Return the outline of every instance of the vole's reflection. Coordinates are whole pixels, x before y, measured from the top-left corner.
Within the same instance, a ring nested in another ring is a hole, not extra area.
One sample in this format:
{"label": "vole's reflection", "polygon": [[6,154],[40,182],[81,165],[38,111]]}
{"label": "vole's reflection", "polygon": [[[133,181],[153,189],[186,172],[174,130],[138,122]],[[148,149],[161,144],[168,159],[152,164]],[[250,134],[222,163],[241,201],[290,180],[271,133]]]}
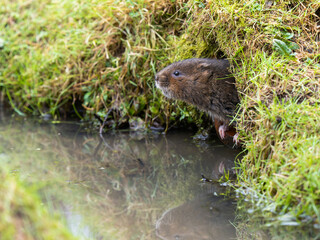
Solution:
{"label": "vole's reflection", "polygon": [[[234,219],[234,213],[235,207],[231,200],[226,200],[221,197],[215,196],[214,194],[224,192],[225,188],[214,182],[219,179],[228,172],[230,178],[235,177],[234,164],[234,160],[239,152],[219,145],[208,146],[199,151],[194,143],[185,142],[183,134],[178,135],[172,134],[165,138],[160,137],[152,140],[156,147],[160,149],[163,164],[168,164],[173,155],[188,159],[196,153],[198,163],[189,167],[193,173],[199,176],[198,180],[193,178],[193,184],[189,184],[191,187],[189,191],[193,192],[193,196],[197,196],[194,200],[186,202],[180,206],[166,210],[159,219],[156,224],[156,235],[160,238],[166,240],[208,240],[221,239],[225,240],[235,238],[235,230],[231,223]],[[146,165],[150,156],[146,160],[141,153],[145,147],[143,143],[141,146],[131,147],[131,151],[130,156],[135,156],[135,159],[143,159]],[[115,144],[107,138],[104,138],[102,146],[108,151],[117,148]],[[213,179],[213,182],[206,184],[201,188],[199,184],[202,172],[208,179]],[[176,183],[177,179],[172,178],[172,184]],[[171,166],[169,169],[173,170]],[[99,151],[94,152],[99,153]]]}
{"label": "vole's reflection", "polygon": [[183,204],[175,208],[170,209],[163,213],[163,214],[156,224],[156,233],[158,237],[164,240],[222,240],[235,239],[236,235],[235,229],[231,223],[234,219],[234,214],[235,206],[231,200],[226,200],[221,197],[217,197],[212,195],[205,195],[194,200]]}

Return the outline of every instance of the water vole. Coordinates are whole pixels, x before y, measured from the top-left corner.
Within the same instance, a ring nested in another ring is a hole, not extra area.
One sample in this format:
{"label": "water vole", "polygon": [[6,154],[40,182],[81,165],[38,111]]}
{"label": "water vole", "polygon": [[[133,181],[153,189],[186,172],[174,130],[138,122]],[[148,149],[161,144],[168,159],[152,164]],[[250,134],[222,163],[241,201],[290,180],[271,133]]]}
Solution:
{"label": "water vole", "polygon": [[[225,139],[225,134],[232,119],[235,113],[237,105],[239,102],[238,94],[235,85],[235,79],[231,75],[229,71],[229,64],[228,60],[220,59],[211,59],[193,58],[173,63],[157,73],[155,79],[156,85],[162,92],[168,98],[183,100],[187,103],[192,104],[209,113],[212,118],[221,122],[222,123],[218,129],[221,139]],[[235,123],[234,122],[230,124],[234,127]]]}

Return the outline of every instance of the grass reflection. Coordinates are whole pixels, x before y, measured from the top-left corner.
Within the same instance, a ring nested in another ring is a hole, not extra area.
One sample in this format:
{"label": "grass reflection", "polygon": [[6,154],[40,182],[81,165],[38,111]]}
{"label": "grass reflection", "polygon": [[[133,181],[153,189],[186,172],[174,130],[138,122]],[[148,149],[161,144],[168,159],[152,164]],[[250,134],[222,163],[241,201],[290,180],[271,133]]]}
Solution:
{"label": "grass reflection", "polygon": [[[101,139],[98,134],[90,134],[78,125],[65,123],[56,126],[44,123],[30,124],[26,122],[18,122],[8,123],[0,127],[0,134],[1,142],[0,151],[8,160],[5,165],[24,182],[36,187],[51,212],[62,212],[73,234],[81,238],[110,239],[154,239],[154,229],[155,223],[164,210],[177,206],[188,200],[193,199],[201,190],[199,185],[200,173],[204,172],[208,176],[218,172],[222,162],[232,162],[236,153],[222,147],[210,149],[198,146],[192,142],[190,133],[173,134],[166,137],[157,133],[147,135],[125,132],[116,132],[107,134]],[[213,186],[211,191],[221,191],[219,186]],[[85,226],[87,230],[81,232]]]}

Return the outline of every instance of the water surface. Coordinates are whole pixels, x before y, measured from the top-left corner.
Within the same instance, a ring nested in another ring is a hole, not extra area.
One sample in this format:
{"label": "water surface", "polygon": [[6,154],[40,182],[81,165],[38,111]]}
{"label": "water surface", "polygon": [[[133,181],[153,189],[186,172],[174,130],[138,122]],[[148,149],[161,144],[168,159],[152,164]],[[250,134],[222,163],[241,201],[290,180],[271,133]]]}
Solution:
{"label": "water surface", "polygon": [[27,182],[40,184],[39,190],[44,202],[52,212],[60,212],[72,232],[81,239],[220,239],[236,239],[235,229],[231,224],[234,220],[235,202],[220,195],[227,188],[217,183],[201,183],[201,174],[209,178],[218,179],[229,170],[232,176],[235,157],[239,152],[221,145],[218,140],[204,141],[193,141],[193,132],[179,130],[170,132],[166,135],[156,132],[146,134],[127,131],[108,132],[101,137],[81,124],[72,122],[66,122],[55,124],[43,121],[31,121],[18,118],[1,118],[0,119],[0,164],[8,166],[10,170]]}

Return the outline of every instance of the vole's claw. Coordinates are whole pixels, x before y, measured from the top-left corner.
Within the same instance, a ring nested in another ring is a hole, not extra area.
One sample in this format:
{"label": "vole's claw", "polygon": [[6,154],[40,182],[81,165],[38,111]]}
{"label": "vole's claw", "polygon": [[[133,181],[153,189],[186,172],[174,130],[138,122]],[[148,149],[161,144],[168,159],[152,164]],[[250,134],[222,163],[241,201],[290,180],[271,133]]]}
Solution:
{"label": "vole's claw", "polygon": [[225,170],[225,166],[223,162],[220,162],[218,171],[219,171],[220,174],[224,174]]}
{"label": "vole's claw", "polygon": [[238,140],[239,133],[236,133],[233,137],[233,142],[237,145],[239,145],[239,138]]}
{"label": "vole's claw", "polygon": [[225,137],[225,135],[227,128],[226,124],[223,124],[219,126],[219,134],[221,139],[224,139]]}

